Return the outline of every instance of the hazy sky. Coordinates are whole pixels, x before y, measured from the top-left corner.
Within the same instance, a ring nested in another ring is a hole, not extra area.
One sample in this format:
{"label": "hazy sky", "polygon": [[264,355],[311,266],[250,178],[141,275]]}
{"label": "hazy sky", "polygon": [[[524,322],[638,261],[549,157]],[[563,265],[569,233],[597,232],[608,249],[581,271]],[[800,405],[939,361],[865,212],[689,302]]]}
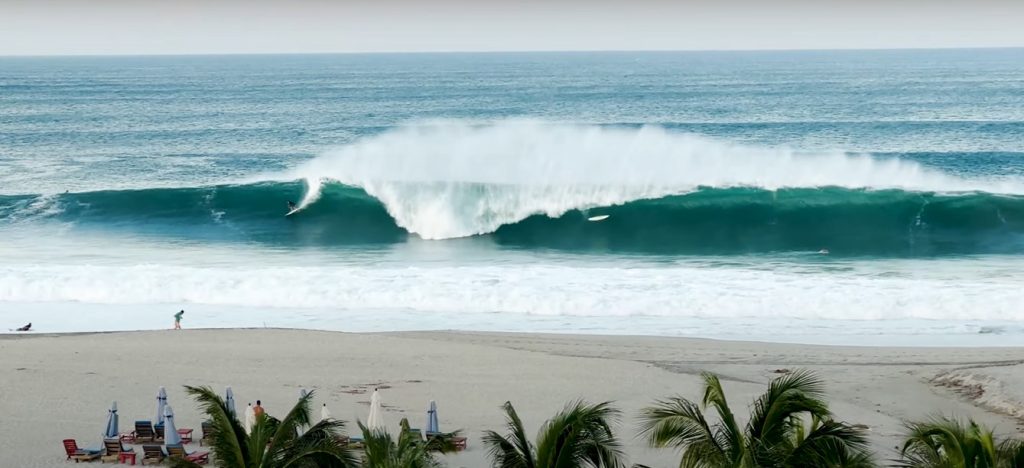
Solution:
{"label": "hazy sky", "polygon": [[376,0],[303,0],[281,1],[257,0],[0,0],[0,55],[91,54],[281,53],[290,52],[465,51],[546,50],[657,50],[978,47],[1024,46],[1024,0],[695,0],[644,0],[622,1],[590,0]]}

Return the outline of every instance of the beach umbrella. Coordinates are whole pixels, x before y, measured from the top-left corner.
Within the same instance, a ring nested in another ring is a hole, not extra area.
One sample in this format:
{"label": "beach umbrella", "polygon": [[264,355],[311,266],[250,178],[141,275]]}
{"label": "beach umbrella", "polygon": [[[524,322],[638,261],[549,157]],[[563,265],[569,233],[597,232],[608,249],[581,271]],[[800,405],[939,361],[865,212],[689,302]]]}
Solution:
{"label": "beach umbrella", "polygon": [[431,399],[429,406],[427,414],[427,418],[426,433],[430,434],[433,433],[440,433],[437,413],[436,402]]}
{"label": "beach umbrella", "polygon": [[371,397],[370,404],[370,410],[367,422],[367,427],[371,430],[386,430],[386,429],[383,419],[383,412],[381,400],[378,390],[375,389]]}
{"label": "beach umbrella", "polygon": [[225,403],[229,412],[230,416],[237,419],[236,407],[232,389],[229,385],[226,389]]}
{"label": "beach umbrella", "polygon": [[247,434],[251,432],[253,427],[255,423],[255,413],[253,407],[251,403],[249,403],[245,411],[245,415],[244,428]]}
{"label": "beach umbrella", "polygon": [[119,434],[118,429],[118,423],[117,406],[116,401],[113,402],[109,411],[108,412],[108,420],[104,434],[104,438],[111,439],[118,438]]}
{"label": "beach umbrella", "polygon": [[166,405],[164,414],[165,418],[164,422],[165,430],[165,445],[181,445],[181,437],[177,432],[173,417],[174,416],[172,408],[168,405]]}
{"label": "beach umbrella", "polygon": [[331,417],[330,411],[328,409],[326,403],[324,403],[321,410],[321,421],[326,421],[330,419]]}
{"label": "beach umbrella", "polygon": [[156,417],[153,421],[154,425],[160,425],[164,423],[164,409],[167,403],[167,396],[165,388],[162,386],[160,386],[158,391],[157,398]]}

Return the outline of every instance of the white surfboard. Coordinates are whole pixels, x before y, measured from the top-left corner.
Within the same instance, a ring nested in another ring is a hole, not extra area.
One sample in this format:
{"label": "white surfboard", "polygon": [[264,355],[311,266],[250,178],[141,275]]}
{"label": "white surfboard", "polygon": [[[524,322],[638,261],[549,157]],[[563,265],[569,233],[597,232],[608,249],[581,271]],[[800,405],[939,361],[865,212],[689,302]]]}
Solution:
{"label": "white surfboard", "polygon": [[610,217],[610,215],[596,215],[598,216],[593,216],[588,218],[588,221],[595,222],[602,221]]}
{"label": "white surfboard", "polygon": [[286,213],[285,217],[291,216],[299,211],[300,211],[301,207],[297,207],[287,213]]}

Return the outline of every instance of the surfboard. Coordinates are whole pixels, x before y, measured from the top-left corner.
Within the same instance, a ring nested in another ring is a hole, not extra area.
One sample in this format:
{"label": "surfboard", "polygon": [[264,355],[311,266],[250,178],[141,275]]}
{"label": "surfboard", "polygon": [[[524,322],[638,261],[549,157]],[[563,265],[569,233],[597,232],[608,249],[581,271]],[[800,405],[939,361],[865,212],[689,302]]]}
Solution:
{"label": "surfboard", "polygon": [[589,221],[593,222],[602,221],[610,217],[610,215],[596,215],[598,216],[593,216],[588,218],[588,222]]}
{"label": "surfboard", "polygon": [[301,207],[296,207],[296,208],[289,211],[285,216],[286,217],[290,216],[300,211]]}

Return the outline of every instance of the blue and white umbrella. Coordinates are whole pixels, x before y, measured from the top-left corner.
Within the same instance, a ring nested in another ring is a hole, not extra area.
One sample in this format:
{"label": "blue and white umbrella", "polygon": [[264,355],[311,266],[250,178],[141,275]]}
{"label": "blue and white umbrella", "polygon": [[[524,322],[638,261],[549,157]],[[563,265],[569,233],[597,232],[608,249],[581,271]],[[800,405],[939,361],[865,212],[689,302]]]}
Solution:
{"label": "blue and white umbrella", "polygon": [[116,401],[113,402],[109,411],[108,412],[108,418],[103,438],[110,439],[118,438],[119,434],[118,429],[118,423],[117,406]]}
{"label": "blue and white umbrella", "polygon": [[168,405],[164,408],[165,445],[181,445],[181,438],[176,429],[173,416],[174,416],[172,408]]}
{"label": "blue and white umbrella", "polygon": [[161,386],[158,391],[157,397],[156,416],[154,420],[154,425],[160,425],[164,423],[164,409],[167,403],[167,396],[165,388]]}
{"label": "blue and white umbrella", "polygon": [[437,413],[436,402],[431,399],[429,406],[427,414],[427,420],[426,431],[429,435],[429,433],[436,433],[440,432]]}
{"label": "blue and white umbrella", "polygon": [[226,389],[225,403],[229,412],[230,416],[237,419],[236,406],[235,401],[232,389],[229,385]]}

